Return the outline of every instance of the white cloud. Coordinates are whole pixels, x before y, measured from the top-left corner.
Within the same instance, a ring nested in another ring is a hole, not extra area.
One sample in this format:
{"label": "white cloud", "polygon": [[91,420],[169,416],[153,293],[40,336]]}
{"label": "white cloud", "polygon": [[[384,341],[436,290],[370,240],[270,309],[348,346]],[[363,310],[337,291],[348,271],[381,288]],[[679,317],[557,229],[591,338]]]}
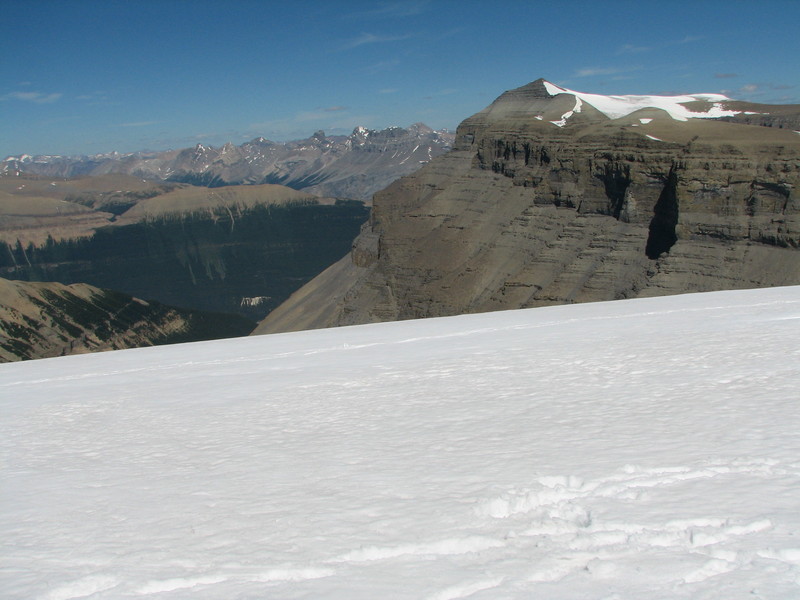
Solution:
{"label": "white cloud", "polygon": [[107,103],[109,100],[109,96],[107,92],[103,91],[96,91],[87,93],[76,96],[75,99],[88,102],[92,104],[98,104]]}
{"label": "white cloud", "polygon": [[682,40],[677,40],[673,42],[669,42],[668,44],[672,44],[679,45],[684,44],[691,43],[705,39],[705,36],[696,36],[688,35],[681,39]]}
{"label": "white cloud", "polygon": [[305,111],[298,113],[296,113],[293,120],[298,123],[303,122],[316,121],[322,119],[329,117],[328,116],[325,111]]}
{"label": "white cloud", "polygon": [[398,2],[380,3],[376,8],[346,15],[345,18],[390,18],[390,19],[409,16],[413,16],[426,12],[430,3],[428,0],[420,0],[415,2]]}
{"label": "white cloud", "polygon": [[362,72],[369,75],[373,75],[381,72],[386,71],[391,69],[401,62],[397,59],[390,59],[392,60],[382,61],[374,64],[361,69]]}
{"label": "white cloud", "polygon": [[343,45],[343,49],[352,49],[363,45],[388,42],[399,41],[411,38],[413,34],[393,35],[377,35],[370,33],[362,33],[361,35],[348,41]]}
{"label": "white cloud", "polygon": [[135,122],[123,123],[119,125],[122,127],[140,127],[152,125],[161,123],[161,121],[141,121],[139,122]]}
{"label": "white cloud", "polygon": [[437,97],[445,96],[454,94],[458,92],[458,90],[453,88],[446,88],[433,93],[429,95],[424,97],[424,99],[431,99]]}
{"label": "white cloud", "polygon": [[589,67],[580,69],[573,75],[576,77],[585,77],[603,75],[613,75],[640,70],[642,68],[637,66],[638,67],[609,67],[589,68]]}
{"label": "white cloud", "polygon": [[618,49],[617,54],[633,54],[651,51],[653,48],[644,46],[635,46],[631,44],[625,44]]}
{"label": "white cloud", "polygon": [[38,104],[46,104],[53,103],[59,100],[64,95],[61,93],[54,93],[46,94],[39,92],[11,92],[2,97],[3,101],[8,99],[32,102]]}

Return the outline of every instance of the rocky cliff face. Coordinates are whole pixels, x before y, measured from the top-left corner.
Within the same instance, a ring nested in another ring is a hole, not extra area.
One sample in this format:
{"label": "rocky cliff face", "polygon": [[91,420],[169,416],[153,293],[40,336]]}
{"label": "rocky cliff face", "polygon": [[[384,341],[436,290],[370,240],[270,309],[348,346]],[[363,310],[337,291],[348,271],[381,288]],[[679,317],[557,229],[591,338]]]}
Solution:
{"label": "rocky cliff face", "polygon": [[420,123],[405,128],[393,127],[379,131],[357,127],[350,136],[327,136],[321,131],[304,140],[281,143],[259,138],[238,146],[229,143],[217,148],[199,144],[193,148],[161,152],[137,153],[123,155],[115,153],[88,157],[28,156],[9,157],[0,164],[0,174],[28,173],[50,177],[98,176],[113,173],[134,175],[148,179],[215,187],[231,185],[272,183],[303,190],[320,197],[346,198],[369,201],[373,194],[401,176],[414,172],[422,165],[451,148],[454,135],[446,131],[436,131]]}
{"label": "rocky cliff face", "polygon": [[83,284],[65,285],[54,283],[30,283],[0,279],[0,362],[5,362],[91,352],[247,335],[253,327],[252,323],[241,317],[206,313],[170,307]]}
{"label": "rocky cliff face", "polygon": [[791,128],[799,121],[800,107],[744,104],[711,94],[670,98],[609,97],[577,93],[540,80],[501,95],[494,103],[459,126],[453,151],[435,160],[414,175],[399,180],[375,196],[371,218],[354,243],[352,254],[303,288],[259,325],[257,333],[588,301],[800,283],[800,135]]}

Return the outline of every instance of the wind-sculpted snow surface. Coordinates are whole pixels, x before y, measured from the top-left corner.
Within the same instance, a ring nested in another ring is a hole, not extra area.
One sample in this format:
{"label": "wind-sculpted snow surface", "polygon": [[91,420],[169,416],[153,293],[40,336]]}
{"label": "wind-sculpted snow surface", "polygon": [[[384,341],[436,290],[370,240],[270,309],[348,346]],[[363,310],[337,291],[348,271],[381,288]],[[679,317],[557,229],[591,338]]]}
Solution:
{"label": "wind-sculpted snow surface", "polygon": [[276,335],[0,365],[0,545],[0,586],[3,598],[56,600],[141,598],[478,599],[798,598],[800,591],[800,423],[796,402],[800,385],[800,288],[774,288],[534,309]]}

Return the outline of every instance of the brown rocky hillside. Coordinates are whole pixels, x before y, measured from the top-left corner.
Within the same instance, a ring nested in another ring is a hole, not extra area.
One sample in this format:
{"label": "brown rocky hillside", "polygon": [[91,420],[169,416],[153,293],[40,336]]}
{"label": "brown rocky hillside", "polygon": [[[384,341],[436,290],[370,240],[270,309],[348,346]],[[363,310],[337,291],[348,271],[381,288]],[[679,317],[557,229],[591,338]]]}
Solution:
{"label": "brown rocky hillside", "polygon": [[56,283],[33,283],[0,279],[0,362],[60,356],[72,354],[246,335],[252,328],[252,323],[241,317],[180,309],[142,300],[84,284],[64,285]]}

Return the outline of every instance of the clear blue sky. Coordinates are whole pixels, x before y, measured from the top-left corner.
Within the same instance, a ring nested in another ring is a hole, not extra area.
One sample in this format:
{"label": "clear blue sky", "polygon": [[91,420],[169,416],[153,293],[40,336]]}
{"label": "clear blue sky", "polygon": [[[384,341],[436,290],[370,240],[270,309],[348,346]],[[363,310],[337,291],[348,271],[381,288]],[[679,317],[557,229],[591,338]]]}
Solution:
{"label": "clear blue sky", "polygon": [[330,134],[350,133],[356,124],[374,128],[423,122],[433,127],[451,129],[505,91],[541,77],[579,91],[609,94],[723,92],[735,98],[764,102],[800,103],[800,1],[674,0],[627,2],[416,0],[393,2],[204,0],[4,1],[0,29],[0,154],[70,154],[179,148],[201,143],[215,145],[263,136],[277,141],[304,138],[320,128]]}

